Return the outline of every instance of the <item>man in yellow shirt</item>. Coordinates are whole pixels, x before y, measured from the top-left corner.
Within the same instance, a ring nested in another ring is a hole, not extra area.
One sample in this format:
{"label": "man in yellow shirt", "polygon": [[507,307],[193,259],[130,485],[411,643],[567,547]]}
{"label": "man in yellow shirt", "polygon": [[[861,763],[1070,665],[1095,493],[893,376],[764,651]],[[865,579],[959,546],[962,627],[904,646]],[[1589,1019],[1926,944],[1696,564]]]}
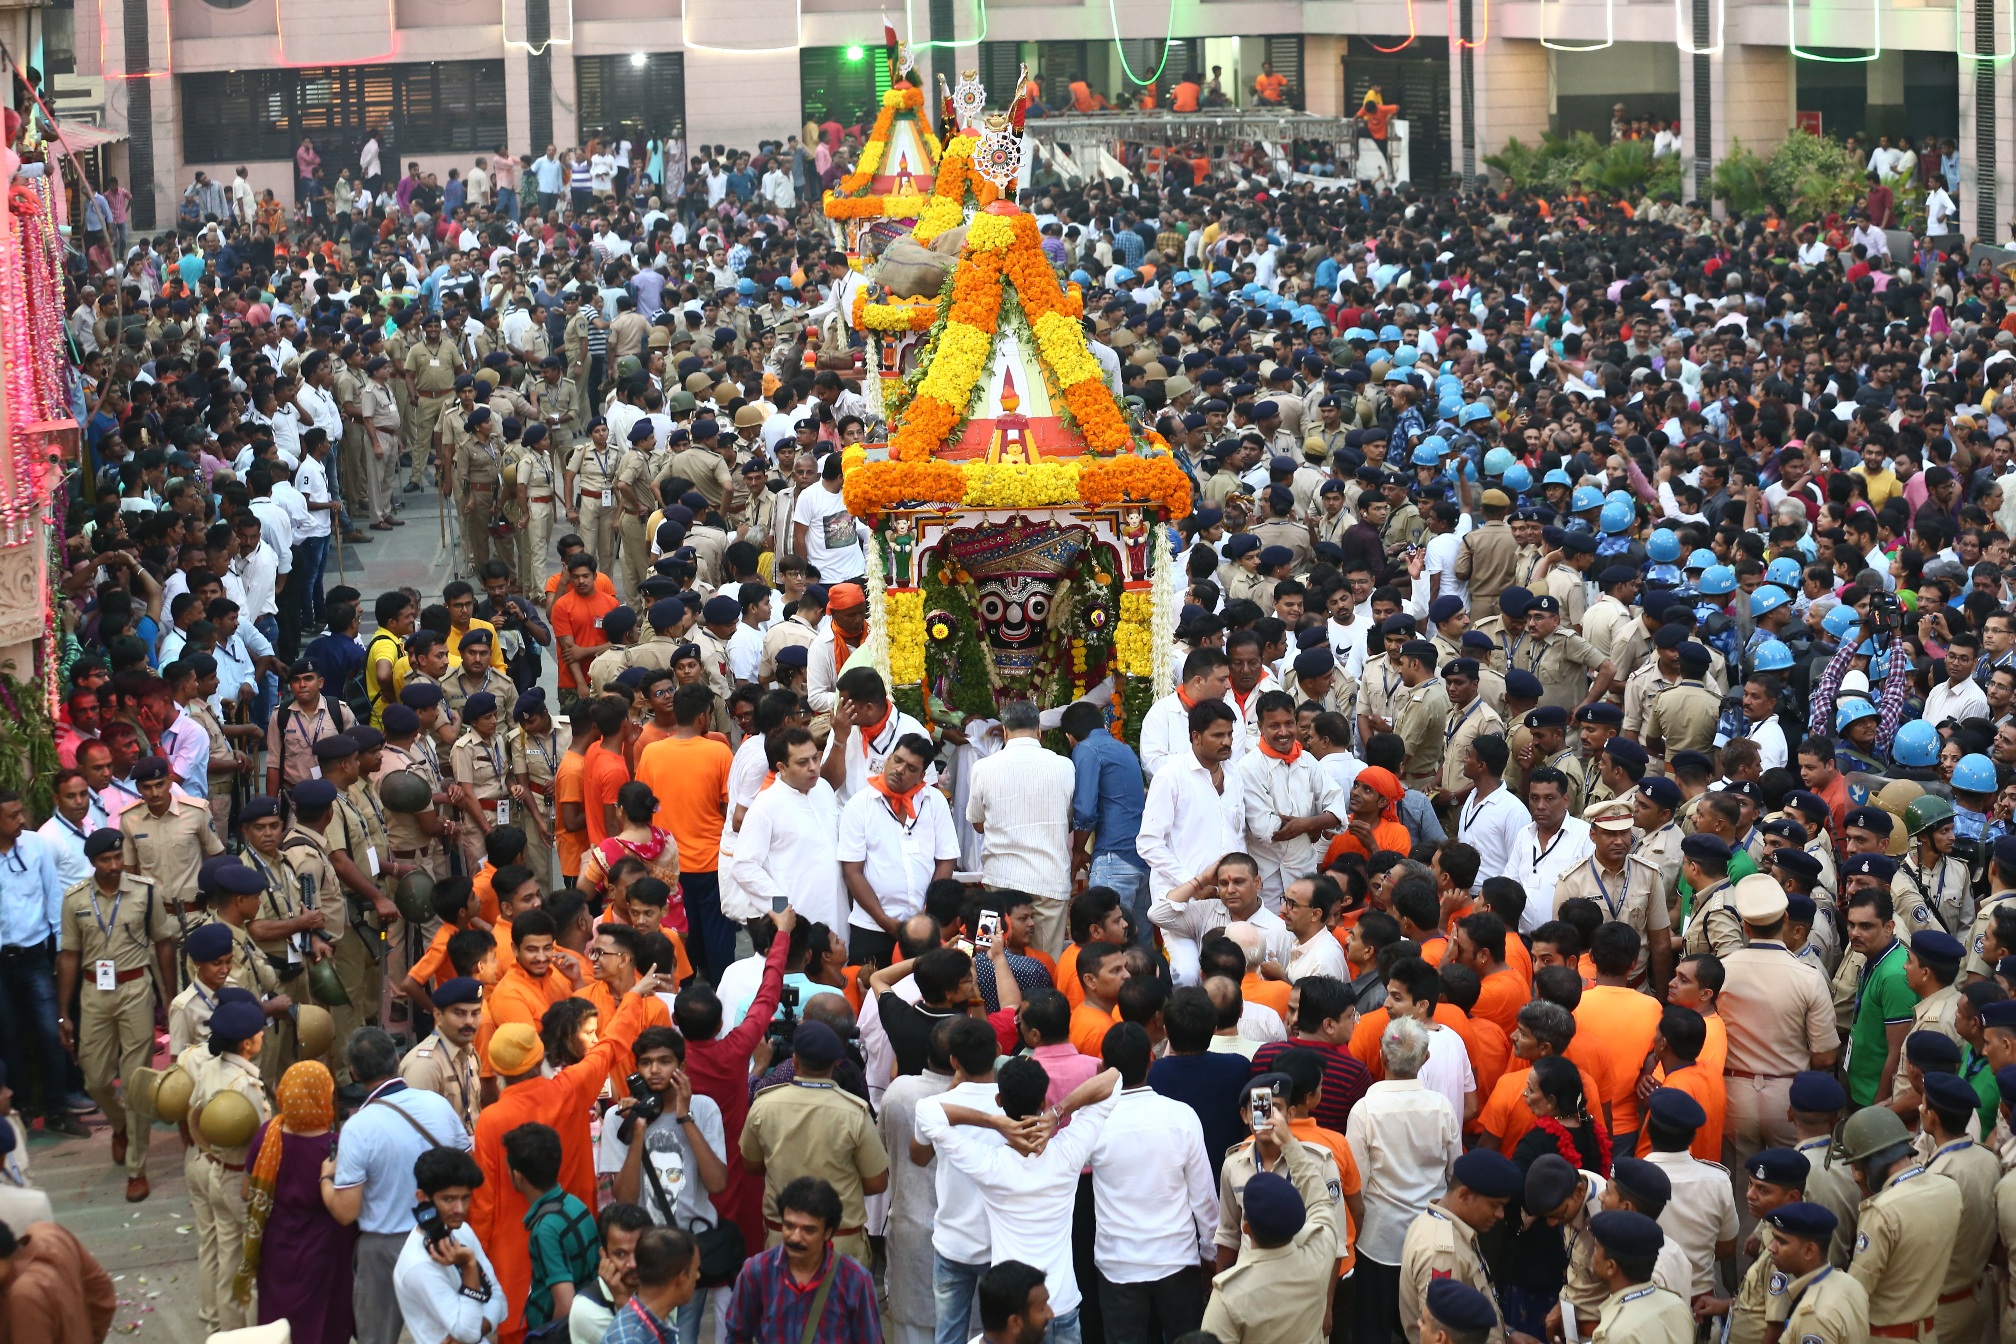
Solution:
{"label": "man in yellow shirt", "polygon": [[1903,486],[1888,464],[1883,445],[1874,439],[1865,442],[1861,454],[1861,464],[1851,469],[1851,473],[1862,477],[1866,482],[1868,497],[1872,508],[1880,511],[1887,500],[1902,494]]}

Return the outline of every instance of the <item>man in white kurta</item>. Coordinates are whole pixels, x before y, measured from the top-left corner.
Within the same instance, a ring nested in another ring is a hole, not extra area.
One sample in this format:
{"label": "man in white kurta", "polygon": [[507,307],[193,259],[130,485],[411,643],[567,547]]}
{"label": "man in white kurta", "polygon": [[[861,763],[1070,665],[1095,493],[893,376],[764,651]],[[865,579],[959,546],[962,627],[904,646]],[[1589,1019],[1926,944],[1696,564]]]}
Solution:
{"label": "man in white kurta", "polygon": [[804,729],[788,729],[777,735],[768,752],[777,779],[760,791],[746,813],[736,844],[735,875],[744,897],[772,910],[780,898],[806,920],[817,920],[835,931],[846,928],[851,910],[841,874],[837,848],[840,805],[831,785],[819,775],[818,749]]}

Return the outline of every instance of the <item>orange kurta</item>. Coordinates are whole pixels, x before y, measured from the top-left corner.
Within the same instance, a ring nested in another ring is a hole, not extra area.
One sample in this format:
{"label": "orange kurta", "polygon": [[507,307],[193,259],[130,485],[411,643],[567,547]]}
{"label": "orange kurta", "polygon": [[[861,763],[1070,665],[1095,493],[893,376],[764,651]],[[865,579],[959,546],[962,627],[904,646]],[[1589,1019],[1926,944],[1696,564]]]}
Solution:
{"label": "orange kurta", "polygon": [[[503,965],[498,982],[485,993],[477,1046],[480,1073],[484,1078],[495,1076],[488,1060],[489,1041],[497,1026],[518,1021],[530,1025],[537,1033],[547,1008],[573,995],[574,986],[558,965],[552,966],[545,977],[533,977],[512,959],[505,964],[505,954],[510,947],[508,934],[500,941],[499,960]],[[556,957],[572,955],[556,949]]]}
{"label": "orange kurta", "polygon": [[1496,1023],[1508,1036],[1517,1024],[1518,1011],[1530,1001],[1530,987],[1517,973],[1508,967],[1483,977],[1477,1003],[1471,1015]]}
{"label": "orange kurta", "polygon": [[[1661,1086],[1673,1088],[1694,1097],[1706,1113],[1707,1119],[1697,1131],[1688,1151],[1702,1161],[1721,1162],[1722,1140],[1727,1110],[1727,1098],[1721,1074],[1712,1073],[1698,1063],[1668,1075],[1662,1068],[1654,1073]],[[1649,1138],[1641,1132],[1635,1155],[1642,1156],[1649,1152]]]}
{"label": "orange kurta", "polygon": [[[615,998],[604,983],[591,978],[584,987],[572,996],[596,1004],[599,1016],[598,1034],[606,1031],[606,1025],[613,1021],[618,1008]],[[619,1048],[607,1074],[612,1096],[618,1099],[630,1095],[625,1080],[634,1067],[634,1053],[625,1045]],[[655,994],[646,999],[645,1019],[640,1030],[656,1027],[670,1027],[672,1023],[670,1013],[662,1000]]]}
{"label": "orange kurta", "polygon": [[[1381,1008],[1360,1016],[1348,1047],[1350,1053],[1366,1066],[1375,1082],[1385,1079],[1383,1057],[1380,1050],[1380,1039],[1390,1018],[1388,1010]],[[1471,1020],[1453,1004],[1438,1003],[1433,1014],[1434,1021],[1454,1031],[1464,1040],[1467,1053],[1471,1044],[1467,1033]],[[1473,1055],[1472,1064],[1474,1074],[1477,1066]]]}
{"label": "orange kurta", "polygon": [[[1512,1053],[1509,1037],[1496,1023],[1484,1018],[1473,1018],[1468,1021],[1469,1030],[1466,1041],[1470,1048],[1470,1058],[1475,1077],[1481,1112],[1482,1102],[1491,1096],[1499,1078],[1503,1076],[1510,1064]],[[1480,1121],[1474,1118],[1467,1130],[1472,1133],[1480,1131]]]}
{"label": "orange kurta", "polygon": [[1095,1059],[1103,1059],[1103,1041],[1107,1032],[1120,1021],[1117,1010],[1110,1013],[1101,1011],[1089,1003],[1081,1002],[1072,1009],[1069,1032],[1072,1045],[1081,1053]]}
{"label": "orange kurta", "polygon": [[501,921],[499,902],[494,889],[495,868],[486,861],[480,871],[471,878],[471,894],[477,905],[477,917],[494,929]]}
{"label": "orange kurta", "polygon": [[1661,1004],[1650,996],[1628,988],[1599,985],[1585,990],[1574,1014],[1578,1026],[1574,1044],[1592,1047],[1595,1061],[1590,1066],[1611,1105],[1612,1135],[1630,1133],[1638,1128],[1640,1112],[1635,1090],[1663,1012]]}
{"label": "orange kurta", "polygon": [[525,1123],[541,1123],[556,1130],[564,1148],[559,1183],[591,1209],[597,1208],[592,1139],[589,1126],[590,1107],[601,1088],[617,1050],[629,1047],[645,1024],[645,1012],[638,997],[630,994],[620,1010],[604,1025],[601,1041],[581,1062],[563,1069],[551,1077],[531,1077],[507,1087],[478,1117],[472,1151],[485,1177],[475,1193],[470,1220],[489,1257],[511,1312],[499,1337],[503,1344],[515,1344],[524,1334],[523,1309],[531,1278],[529,1239],[522,1224],[529,1205],[511,1184],[503,1146],[504,1136]]}

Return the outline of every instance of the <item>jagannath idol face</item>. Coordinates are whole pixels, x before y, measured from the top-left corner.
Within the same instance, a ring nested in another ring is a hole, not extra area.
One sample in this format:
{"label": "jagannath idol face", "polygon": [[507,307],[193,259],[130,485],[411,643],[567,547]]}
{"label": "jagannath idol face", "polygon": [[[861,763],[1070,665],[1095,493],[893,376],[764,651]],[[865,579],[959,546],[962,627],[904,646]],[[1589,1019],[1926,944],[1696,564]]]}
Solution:
{"label": "jagannath idol face", "polygon": [[1053,596],[1050,582],[1040,577],[1013,575],[979,580],[978,615],[992,646],[1012,650],[1021,649],[1040,639],[1049,615]]}

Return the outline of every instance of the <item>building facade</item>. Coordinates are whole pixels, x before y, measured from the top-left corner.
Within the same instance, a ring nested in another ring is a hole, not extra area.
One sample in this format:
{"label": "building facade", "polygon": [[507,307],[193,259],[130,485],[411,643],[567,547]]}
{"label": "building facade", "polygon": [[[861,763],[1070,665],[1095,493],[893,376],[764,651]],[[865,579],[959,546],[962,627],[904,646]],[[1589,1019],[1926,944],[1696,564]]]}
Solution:
{"label": "building facade", "polygon": [[[920,44],[927,71],[976,69],[1004,98],[1018,64],[1027,63],[1056,102],[1076,79],[1110,97],[1160,73],[1165,88],[1188,69],[1220,71],[1225,89],[1246,101],[1264,60],[1291,78],[1291,100],[1312,112],[1346,113],[1375,82],[1410,122],[1415,178],[1433,184],[1474,179],[1507,140],[1583,130],[1605,137],[1614,108],[1680,125],[1690,184],[1697,189],[1737,142],[1764,151],[1800,124],[1841,136],[1953,139],[1963,164],[1962,219],[1969,233],[2007,242],[2006,218],[2016,211],[2016,16],[2006,0],[1307,0],[912,0],[890,16]],[[526,157],[626,129],[636,138],[680,131],[688,142],[745,147],[799,133],[806,121],[857,124],[874,109],[882,10],[852,0],[67,0],[45,11],[30,46],[53,76],[63,113],[127,134],[106,165],[136,191],[139,222],[172,220],[174,199],[199,169],[227,182],[241,164],[255,186],[288,192],[293,150],[309,136],[329,166],[351,165],[367,133],[381,133],[387,173],[414,160],[440,175],[503,148]]]}

